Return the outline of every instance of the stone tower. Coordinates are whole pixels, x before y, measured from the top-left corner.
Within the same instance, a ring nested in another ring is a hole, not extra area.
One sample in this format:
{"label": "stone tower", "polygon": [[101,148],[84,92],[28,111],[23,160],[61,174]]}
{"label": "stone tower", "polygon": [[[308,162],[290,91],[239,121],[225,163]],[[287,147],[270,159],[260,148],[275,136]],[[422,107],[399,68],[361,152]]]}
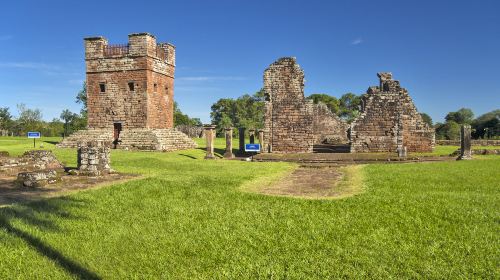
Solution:
{"label": "stone tower", "polygon": [[157,128],[173,128],[173,93],[175,62],[175,47],[168,43],[157,44],[156,39],[153,35],[146,33],[135,33],[129,35],[128,45],[110,45],[104,37],[85,38],[85,55],[87,82],[88,110],[88,128]]}
{"label": "stone tower", "polygon": [[186,135],[174,129],[173,110],[174,98],[175,47],[168,43],[157,43],[155,36],[148,33],[135,33],[129,35],[128,44],[112,45],[103,37],[93,37],[85,38],[85,56],[87,89],[88,129],[83,131],[79,131],[62,141],[58,147],[76,147],[78,143],[92,140],[113,141],[115,148],[169,151],[196,147],[195,143]]}

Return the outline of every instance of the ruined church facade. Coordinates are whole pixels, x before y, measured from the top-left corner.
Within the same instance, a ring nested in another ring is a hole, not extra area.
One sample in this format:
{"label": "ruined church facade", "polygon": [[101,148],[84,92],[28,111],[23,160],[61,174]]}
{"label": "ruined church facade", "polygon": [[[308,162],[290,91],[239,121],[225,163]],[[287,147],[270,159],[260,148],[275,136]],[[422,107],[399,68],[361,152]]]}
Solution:
{"label": "ruined church facade", "polygon": [[348,126],[328,109],[324,104],[313,104],[313,100],[307,100],[304,95],[304,73],[294,57],[285,57],[279,59],[267,68],[264,73],[264,90],[266,97],[264,117],[264,152],[281,153],[308,153],[313,152],[314,143],[320,143],[328,139],[335,139],[341,142],[346,142]]}
{"label": "ruined church facade", "polygon": [[435,141],[433,128],[423,121],[406,89],[400,86],[399,81],[393,80],[391,73],[379,73],[380,82],[379,86],[371,87],[363,97],[359,116],[349,125],[334,114],[323,104],[313,104],[312,100],[307,100],[304,96],[304,73],[293,57],[279,58],[264,71],[264,89],[266,96],[264,119],[264,143],[263,152],[282,153],[309,153],[313,152],[314,145],[327,142],[332,143],[349,145],[350,152],[396,152],[405,149],[409,152],[429,152],[433,150]]}

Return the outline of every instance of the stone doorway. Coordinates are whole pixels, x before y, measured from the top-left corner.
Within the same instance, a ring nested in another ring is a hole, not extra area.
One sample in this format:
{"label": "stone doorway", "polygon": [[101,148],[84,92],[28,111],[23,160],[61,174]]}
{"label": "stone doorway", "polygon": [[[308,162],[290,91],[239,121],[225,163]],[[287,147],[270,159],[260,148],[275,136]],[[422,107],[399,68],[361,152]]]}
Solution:
{"label": "stone doorway", "polygon": [[119,139],[120,133],[122,130],[122,123],[120,122],[114,122],[113,125],[114,128],[113,133],[113,143],[114,149],[116,149],[120,141]]}

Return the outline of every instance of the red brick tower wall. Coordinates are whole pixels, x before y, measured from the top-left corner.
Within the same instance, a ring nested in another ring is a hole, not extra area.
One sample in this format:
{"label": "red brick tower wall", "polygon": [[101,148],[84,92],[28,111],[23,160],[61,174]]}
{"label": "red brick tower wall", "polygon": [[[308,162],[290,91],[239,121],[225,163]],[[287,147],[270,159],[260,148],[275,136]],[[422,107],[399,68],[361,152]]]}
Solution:
{"label": "red brick tower wall", "polygon": [[[173,128],[173,94],[175,63],[175,46],[165,43],[157,44],[154,36],[146,33],[130,34],[128,45],[109,45],[106,39],[102,37],[85,38],[85,53],[87,80],[88,114],[88,128],[112,128],[115,122],[121,122],[123,128]],[[105,92],[101,92],[101,84],[105,85]],[[133,90],[129,88],[129,83],[133,83]]]}

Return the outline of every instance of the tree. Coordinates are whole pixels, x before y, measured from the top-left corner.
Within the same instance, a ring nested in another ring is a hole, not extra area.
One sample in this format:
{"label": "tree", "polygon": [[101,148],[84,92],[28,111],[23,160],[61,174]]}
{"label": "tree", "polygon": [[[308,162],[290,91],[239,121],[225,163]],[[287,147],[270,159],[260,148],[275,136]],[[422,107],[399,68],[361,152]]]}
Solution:
{"label": "tree", "polygon": [[14,124],[13,118],[9,111],[9,108],[7,107],[2,107],[4,108],[0,108],[0,130],[6,131],[7,132],[12,130],[13,122]]}
{"label": "tree", "polygon": [[471,109],[466,108],[462,108],[455,112],[450,112],[446,115],[445,119],[448,123],[448,121],[452,121],[458,124],[471,124],[473,120],[474,115]]}
{"label": "tree", "polygon": [[445,123],[436,123],[436,127],[435,125],[436,131],[436,139],[442,140],[446,139],[447,140],[456,140],[460,138],[460,125],[457,123],[453,121],[448,121]]}
{"label": "tree", "polygon": [[201,126],[202,124],[201,120],[198,118],[191,118],[187,115],[182,113],[182,112],[179,107],[177,102],[174,102],[174,126],[182,125],[197,126]]}
{"label": "tree", "polygon": [[17,134],[20,135],[24,134],[29,131],[40,131],[43,126],[42,116],[42,112],[37,108],[33,109],[27,108],[26,105],[21,103],[17,105],[19,116],[16,122],[16,126]]}
{"label": "tree", "polygon": [[487,139],[492,138],[496,138],[500,136],[500,109],[495,110],[482,115],[475,119],[471,124],[473,131],[472,136],[477,139],[478,138],[485,138]]}
{"label": "tree", "polygon": [[63,137],[65,137],[67,135],[68,135],[70,123],[71,125],[78,115],[74,113],[73,113],[67,109],[66,109],[64,110],[63,110],[60,116],[60,119],[63,120],[64,124],[64,133]]}
{"label": "tree", "polygon": [[83,105],[83,107],[81,110],[81,115],[84,115],[86,118],[87,112],[87,86],[86,82],[83,82],[83,85],[81,90],[77,93],[76,100],[75,102]]}
{"label": "tree", "polygon": [[429,125],[431,127],[433,126],[433,122],[431,117],[428,114],[424,113],[420,113],[420,114],[422,117],[423,121]]}
{"label": "tree", "polygon": [[258,129],[263,127],[264,117],[264,105],[265,95],[263,90],[260,90],[253,95],[245,94],[237,98],[238,99],[226,98],[220,99],[212,105],[211,110],[212,110],[211,115],[212,123],[218,127],[218,133],[222,134],[225,127],[231,126],[236,127],[242,127]]}
{"label": "tree", "polygon": [[313,100],[314,104],[323,103],[329,108],[331,112],[337,115],[340,113],[340,101],[336,98],[327,94],[311,94],[311,95],[306,98],[312,100]]}
{"label": "tree", "polygon": [[342,95],[339,101],[340,101],[340,111],[339,116],[343,119],[350,123],[351,122],[358,116],[359,116],[359,111],[361,103],[361,96],[356,95],[353,93],[347,93],[343,95]]}

